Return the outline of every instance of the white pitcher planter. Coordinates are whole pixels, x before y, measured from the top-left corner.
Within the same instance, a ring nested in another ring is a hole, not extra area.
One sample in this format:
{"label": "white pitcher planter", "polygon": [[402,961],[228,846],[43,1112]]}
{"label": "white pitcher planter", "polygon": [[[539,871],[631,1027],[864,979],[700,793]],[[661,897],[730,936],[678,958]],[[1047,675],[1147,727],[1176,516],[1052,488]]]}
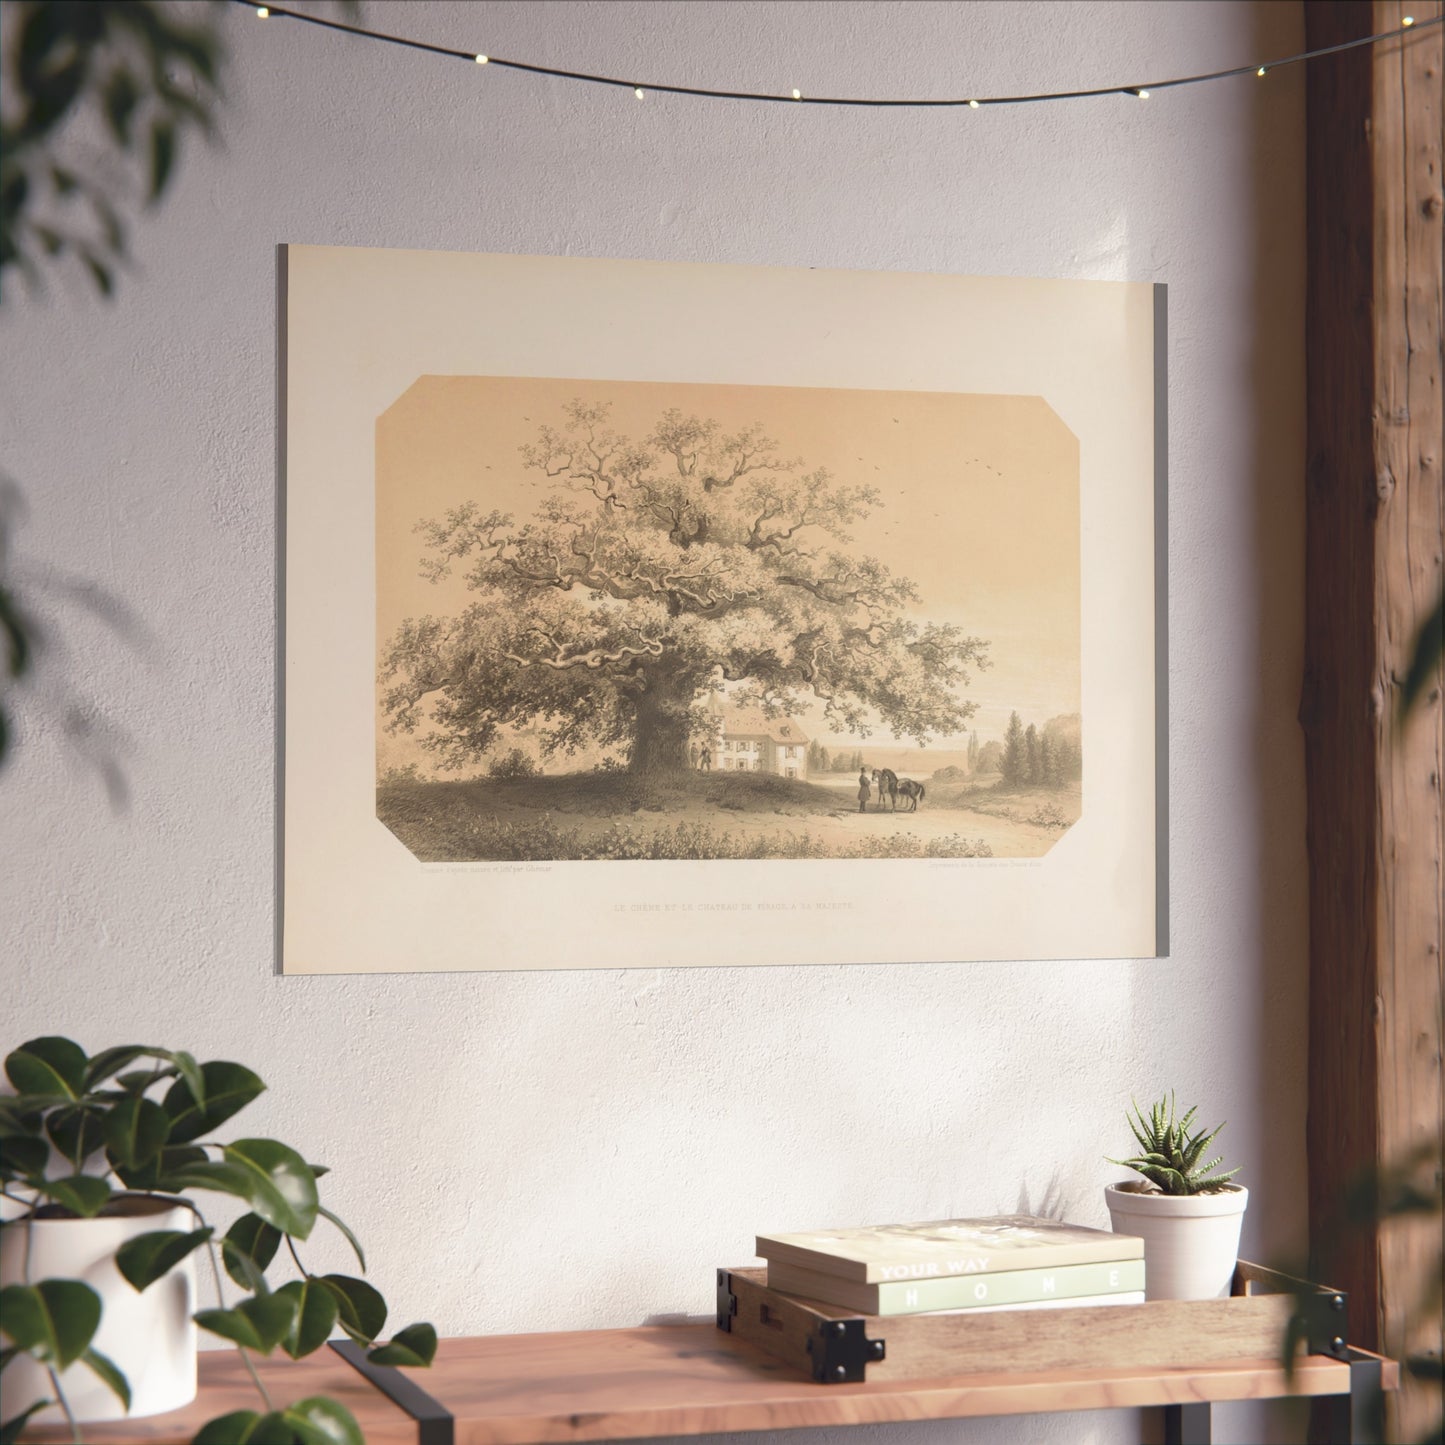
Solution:
{"label": "white pitcher planter", "polygon": [[1237,1260],[1243,1215],[1248,1202],[1248,1189],[1232,1184],[1220,1190],[1189,1195],[1165,1195],[1139,1180],[1106,1186],[1106,1199],[1114,1232],[1142,1237],[1145,1242],[1145,1287],[1147,1300],[1221,1298],[1229,1295]]}
{"label": "white pitcher planter", "polygon": [[[191,1210],[162,1196],[120,1195],[96,1218],[39,1219],[9,1223],[0,1233],[0,1287],[51,1278],[81,1279],[102,1297],[102,1321],[90,1345],[118,1366],[130,1385],[132,1401],[130,1411],[87,1365],[77,1360],[59,1378],[76,1420],[87,1422],[147,1416],[187,1405],[197,1394],[197,1329],[191,1317],[195,1307],[194,1254],[142,1292],[136,1292],[115,1267],[115,1251],[130,1238],[156,1230],[192,1231],[196,1224]],[[0,1418],[11,1419],[39,1399],[55,1397],[45,1368],[23,1354],[12,1361],[0,1377]],[[36,1424],[64,1421],[59,1407],[49,1406],[31,1418]]]}

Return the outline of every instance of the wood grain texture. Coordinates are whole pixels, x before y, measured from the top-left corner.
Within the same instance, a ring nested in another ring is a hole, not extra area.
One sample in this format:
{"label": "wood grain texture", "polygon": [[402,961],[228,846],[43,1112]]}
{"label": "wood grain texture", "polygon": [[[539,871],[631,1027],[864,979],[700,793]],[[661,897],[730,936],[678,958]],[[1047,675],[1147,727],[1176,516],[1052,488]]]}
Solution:
{"label": "wood grain texture", "polygon": [[[1445,1154],[1441,1061],[1442,827],[1442,735],[1439,678],[1404,730],[1389,724],[1419,624],[1440,594],[1445,533],[1441,494],[1442,252],[1442,38],[1438,28],[1376,49],[1374,70],[1376,397],[1375,453],[1380,501],[1376,531],[1376,696],[1388,712],[1379,731],[1378,843],[1381,1030],[1380,1142],[1385,1161],[1405,1159],[1422,1146],[1432,1146],[1437,1164]],[[1441,1267],[1440,1220],[1421,1219],[1390,1226],[1380,1236],[1381,1349],[1397,1358],[1422,1352],[1441,1358],[1442,1319],[1420,1309],[1426,1283]],[[1412,1380],[1393,1405],[1395,1438],[1419,1439],[1439,1420],[1439,1390],[1419,1389]],[[1441,14],[1438,0],[1417,7],[1392,0],[1375,5],[1375,25],[1393,29],[1407,11],[1420,19]]]}
{"label": "wood grain texture", "polygon": [[[1075,1367],[1031,1371],[961,1370],[957,1358],[937,1378],[823,1386],[730,1333],[709,1324],[443,1340],[433,1367],[413,1378],[455,1415],[455,1445],[521,1445],[525,1442],[584,1441],[941,1418],[953,1418],[1338,1393],[1348,1390],[1348,1366],[1317,1357],[1303,1360],[1291,1387],[1273,1358],[1249,1358],[1211,1365]],[[341,1399],[361,1422],[369,1445],[399,1445],[417,1440],[416,1425],[339,1360],[314,1357],[301,1363],[259,1361],[259,1369],[279,1403],[322,1392]],[[181,1445],[206,1420],[237,1408],[254,1408],[256,1396],[233,1353],[202,1358],[203,1393],[191,1407],[147,1420],[86,1427],[86,1439],[98,1445]],[[54,1428],[26,1433],[26,1441],[60,1442],[67,1434]],[[1395,1389],[1399,1372],[1385,1363],[1385,1388]]]}
{"label": "wood grain texture", "polygon": [[[357,1418],[369,1445],[417,1445],[417,1424],[402,1410],[374,1389],[358,1372],[326,1350],[296,1362],[283,1357],[253,1361],[277,1408],[319,1394],[338,1400]],[[179,1410],[135,1420],[85,1425],[83,1431],[87,1445],[183,1445],[209,1420],[236,1410],[261,1410],[265,1408],[235,1349],[202,1352],[199,1362],[200,1392],[196,1400]],[[72,1438],[64,1425],[27,1429],[22,1440],[57,1445]]]}
{"label": "wood grain texture", "polygon": [[[866,1338],[886,1341],[885,1359],[867,1364],[866,1382],[896,1381],[967,1372],[1046,1373],[1061,1360],[1076,1368],[1107,1368],[1127,1360],[1131,1367],[1167,1369],[1185,1360],[1195,1366],[1277,1356],[1293,1307],[1292,1295],[1260,1295],[1215,1301],[1163,1301],[1114,1307],[987,1313],[927,1313],[867,1319]],[[812,1368],[806,1342],[826,1320],[856,1317],[856,1313],[823,1302],[790,1298],[766,1287],[764,1270],[741,1269],[730,1272],[739,1309],[732,1323],[734,1334],[807,1374]]]}
{"label": "wood grain texture", "polygon": [[[931,1379],[844,1385],[816,1384],[744,1341],[705,1324],[549,1335],[512,1336],[443,1342],[426,1387],[456,1414],[456,1445],[518,1445],[529,1442],[639,1438],[702,1433],[966,1417],[1275,1397],[1288,1393],[1277,1363],[1265,1358],[1204,1367],[1060,1369],[1029,1373],[957,1371]],[[1348,1388],[1348,1366],[1313,1358],[1302,1363],[1294,1394],[1336,1393]]]}
{"label": "wood grain texture", "polygon": [[[1406,728],[1395,727],[1399,688],[1418,625],[1440,592],[1445,541],[1441,512],[1442,132],[1440,32],[1417,30],[1400,39],[1310,65],[1307,84],[1309,277],[1307,297],[1308,413],[1306,671],[1300,711],[1306,743],[1311,944],[1309,1159],[1313,1270],[1349,1291],[1356,1340],[1396,1356],[1407,1350],[1407,1321],[1438,1264],[1439,1228],[1343,1228],[1342,1187],[1362,1170],[1402,1158],[1415,1145],[1445,1143],[1441,1061],[1442,915],[1441,701],[1438,676]],[[1397,28],[1408,9],[1419,21],[1440,14],[1439,0],[1307,4],[1307,41],[1312,47]],[[1433,1406],[1406,1389],[1394,1428],[1408,1438],[1420,1433]],[[1418,1327],[1410,1346],[1440,1350],[1439,1314]]]}

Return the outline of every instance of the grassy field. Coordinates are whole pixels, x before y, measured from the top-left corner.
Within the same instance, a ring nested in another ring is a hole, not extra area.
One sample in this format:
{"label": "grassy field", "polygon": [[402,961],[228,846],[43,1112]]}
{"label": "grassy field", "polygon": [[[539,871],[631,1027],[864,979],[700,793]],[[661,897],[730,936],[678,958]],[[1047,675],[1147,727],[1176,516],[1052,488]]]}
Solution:
{"label": "grassy field", "polygon": [[643,780],[623,772],[592,772],[505,780],[437,781],[395,780],[377,788],[377,816],[422,861],[521,861],[603,859],[969,858],[1042,855],[1078,815],[1077,791],[1032,789],[1007,794],[975,787],[931,785],[924,805],[915,812],[878,809],[876,795],[866,813],[858,811],[855,784],[801,782],[760,773],[681,773]]}

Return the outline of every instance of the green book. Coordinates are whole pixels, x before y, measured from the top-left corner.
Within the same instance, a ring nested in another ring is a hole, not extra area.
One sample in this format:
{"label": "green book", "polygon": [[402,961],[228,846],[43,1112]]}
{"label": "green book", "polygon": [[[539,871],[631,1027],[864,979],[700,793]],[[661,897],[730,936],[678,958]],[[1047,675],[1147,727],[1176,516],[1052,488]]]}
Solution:
{"label": "green book", "polygon": [[1144,1290],[1145,1260],[1138,1258],[1051,1268],[1016,1269],[997,1273],[939,1277],[879,1283],[851,1282],[829,1274],[795,1266],[769,1262],[768,1285],[779,1291],[849,1308],[865,1314],[882,1316],[1104,1296]]}

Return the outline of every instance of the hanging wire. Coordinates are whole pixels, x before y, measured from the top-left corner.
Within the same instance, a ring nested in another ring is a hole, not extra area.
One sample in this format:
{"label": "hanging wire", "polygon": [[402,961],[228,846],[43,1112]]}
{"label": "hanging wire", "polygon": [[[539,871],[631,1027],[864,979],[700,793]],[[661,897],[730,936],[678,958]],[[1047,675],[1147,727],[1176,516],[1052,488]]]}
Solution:
{"label": "hanging wire", "polygon": [[786,94],[727,90],[626,79],[506,59],[492,54],[433,44],[273,5],[256,6],[252,0],[231,0],[252,10],[260,18],[283,18],[377,42],[479,64],[554,78],[630,90],[638,100],[650,93],[736,101],[838,107],[907,108],[978,108],[1125,95],[1145,100],[1154,92],[1252,74],[1261,78],[1276,69],[1397,38],[1443,24],[1445,15],[1417,21],[1409,16],[1395,29],[1276,59],[1171,79],[1066,91],[953,98],[886,98],[814,96],[795,89]]}

